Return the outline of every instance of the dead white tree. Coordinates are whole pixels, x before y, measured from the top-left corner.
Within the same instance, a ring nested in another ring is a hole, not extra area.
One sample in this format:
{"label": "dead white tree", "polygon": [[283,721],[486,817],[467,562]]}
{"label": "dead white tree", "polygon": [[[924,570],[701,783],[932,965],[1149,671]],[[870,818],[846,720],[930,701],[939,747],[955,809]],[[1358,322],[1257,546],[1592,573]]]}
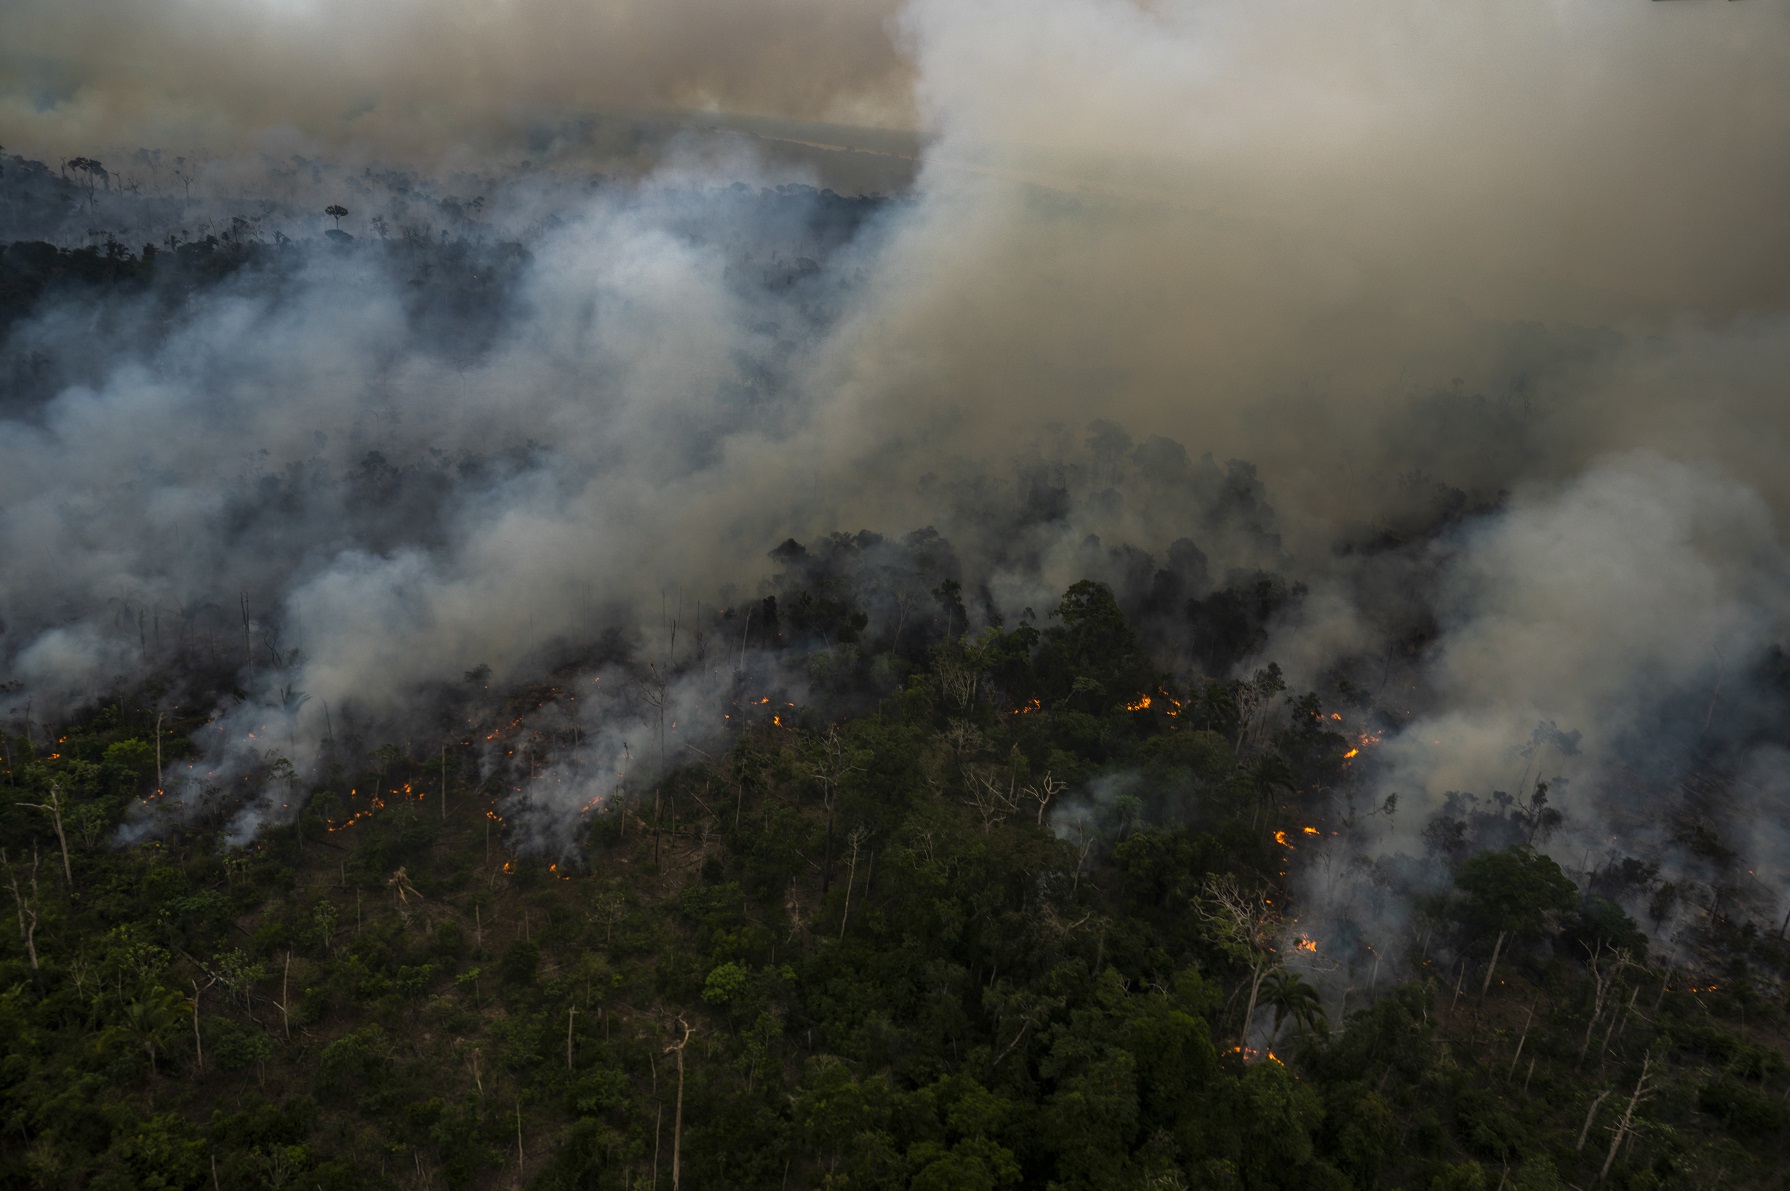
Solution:
{"label": "dead white tree", "polygon": [[935,675],[947,706],[966,711],[974,704],[978,693],[982,673],[966,658],[953,651],[942,652],[935,667]]}
{"label": "dead white tree", "polygon": [[1581,1046],[1579,1065],[1583,1064],[1596,1026],[1605,1010],[1609,992],[1622,971],[1631,962],[1628,951],[1608,948],[1601,940],[1595,949],[1589,952],[1588,964],[1593,980],[1593,999],[1592,1010]]}
{"label": "dead white tree", "polygon": [[1231,874],[1210,874],[1194,903],[1194,911],[1205,925],[1207,934],[1220,949],[1247,968],[1249,993],[1239,1040],[1239,1048],[1247,1046],[1261,987],[1277,958],[1274,944],[1282,921],[1262,888],[1244,889]]}
{"label": "dead white tree", "polygon": [[1600,1183],[1607,1176],[1621,1144],[1630,1132],[1635,1108],[1651,1093],[1648,1084],[1651,1062],[1650,1050],[1644,1057],[1643,1067],[1629,1102],[1613,1136],[1610,1147],[1599,1174]]}
{"label": "dead white tree", "polygon": [[1075,848],[1077,856],[1077,863],[1072,877],[1071,896],[1075,894],[1088,857],[1099,836],[1087,831],[1085,822],[1076,823],[1077,841]]}
{"label": "dead white tree", "polygon": [[289,1001],[289,981],[292,958],[292,953],[289,947],[284,961],[282,975],[281,996],[278,1006],[282,1015],[283,1032],[286,1038],[290,1040]]}
{"label": "dead white tree", "polygon": [[1589,1109],[1575,1146],[1575,1152],[1582,1151],[1588,1137],[1597,1110],[1601,1104],[1611,1093],[1612,1089],[1606,1089],[1595,1097]]}
{"label": "dead white tree", "polygon": [[969,775],[970,800],[980,816],[984,832],[988,833],[1012,814],[1018,812],[1020,793],[1016,787],[1016,780],[1010,771],[1003,777],[999,771],[979,766],[972,769]]}
{"label": "dead white tree", "polygon": [[842,912],[839,939],[843,940],[849,918],[850,901],[855,875],[855,867],[862,846],[869,836],[869,828],[859,824],[847,835],[849,850],[848,880]]}
{"label": "dead white tree", "polygon": [[58,783],[52,781],[49,788],[49,802],[41,804],[27,803],[20,804],[33,809],[41,810],[51,815],[54,830],[58,840],[65,873],[65,881],[68,889],[73,892],[72,872],[60,801],[60,788]]}
{"label": "dead white tree", "polygon": [[830,882],[835,812],[839,790],[846,777],[860,769],[851,756],[835,725],[831,725],[826,733],[818,742],[818,757],[807,766],[809,774],[821,787],[825,821],[821,887],[823,895],[827,892]]}
{"label": "dead white tree", "polygon": [[1532,1003],[1526,1016],[1524,1025],[1507,1074],[1507,1078],[1513,1077],[1516,1066],[1519,1060],[1537,1007],[1539,1003],[1539,996]]}
{"label": "dead white tree", "polygon": [[38,953],[35,947],[35,933],[39,923],[39,891],[37,877],[39,858],[34,844],[29,880],[31,895],[29,899],[24,897],[15,871],[5,850],[0,848],[0,865],[5,867],[17,910],[19,929],[32,971],[34,983],[41,988],[42,982]]}
{"label": "dead white tree", "polygon": [[674,1137],[671,1172],[672,1190],[678,1191],[680,1183],[681,1129],[685,1070],[684,1053],[694,1031],[680,1014],[677,1020],[684,1032],[681,1040],[665,1048],[665,1053],[676,1053],[678,1080],[674,1118]]}
{"label": "dead white tree", "polygon": [[205,1060],[200,1023],[200,1001],[203,989],[216,982],[216,977],[208,975],[208,980],[203,987],[196,979],[190,980],[195,991],[190,1003],[191,1007],[192,1023],[195,1041],[195,1070],[202,1072],[205,1068]]}
{"label": "dead white tree", "polygon": [[1036,824],[1041,826],[1048,806],[1055,798],[1067,789],[1067,784],[1057,781],[1047,772],[1038,782],[1027,785],[1021,793],[1038,803]]}
{"label": "dead white tree", "polygon": [[644,677],[636,677],[635,684],[645,701],[656,710],[659,764],[654,791],[654,863],[658,864],[660,858],[663,784],[667,775],[666,762],[665,725],[666,711],[669,700],[669,678],[654,664],[648,663]]}

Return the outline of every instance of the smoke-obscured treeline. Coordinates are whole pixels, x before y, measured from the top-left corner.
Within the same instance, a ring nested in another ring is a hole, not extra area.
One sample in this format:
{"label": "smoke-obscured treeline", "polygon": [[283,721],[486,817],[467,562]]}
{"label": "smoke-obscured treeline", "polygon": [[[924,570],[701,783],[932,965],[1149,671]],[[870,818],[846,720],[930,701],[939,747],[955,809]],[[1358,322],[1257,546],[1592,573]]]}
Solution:
{"label": "smoke-obscured treeline", "polygon": [[[1327,694],[1289,689],[1277,668],[1185,687],[1152,656],[1164,597],[1196,657],[1248,656],[1269,620],[1307,595],[1268,576],[1211,586],[1191,552],[1127,593],[1081,581],[1035,619],[973,635],[950,548],[930,533],[895,542],[864,534],[778,547],[772,592],[635,645],[616,638],[539,683],[499,689],[484,666],[462,675],[451,742],[367,739],[338,724],[320,790],[246,846],[231,843],[232,794],[185,808],[145,839],[145,807],[207,748],[205,704],[164,713],[158,688],[135,689],[56,730],[9,736],[4,832],[19,939],[9,945],[6,1177],[20,1186],[509,1186],[1218,1187],[1775,1186],[1784,1160],[1783,936],[1750,916],[1735,835],[1707,826],[1724,774],[1692,773],[1682,849],[1720,874],[1710,886],[1664,879],[1658,860],[1614,854],[1571,876],[1541,851],[1581,814],[1539,785],[1524,797],[1457,798],[1367,878],[1339,872],[1403,810],[1370,800],[1374,743],[1402,725],[1396,706],[1339,677]],[[706,732],[686,720],[705,674],[724,721]],[[279,759],[253,781],[296,792],[292,768]],[[623,731],[617,757],[584,733]]]}

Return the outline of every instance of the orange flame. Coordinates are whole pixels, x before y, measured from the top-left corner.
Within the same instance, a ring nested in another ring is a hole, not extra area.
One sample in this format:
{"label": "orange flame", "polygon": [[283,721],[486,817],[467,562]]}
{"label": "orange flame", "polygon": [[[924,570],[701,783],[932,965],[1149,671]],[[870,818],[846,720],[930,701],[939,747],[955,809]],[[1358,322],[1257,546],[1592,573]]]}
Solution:
{"label": "orange flame", "polygon": [[1301,827],[1301,830],[1304,834],[1316,836],[1322,834],[1317,828],[1309,826]]}
{"label": "orange flame", "polygon": [[1285,847],[1292,848],[1287,838],[1284,830],[1278,830],[1274,832],[1274,838],[1276,842]]}
{"label": "orange flame", "polygon": [[1147,709],[1151,706],[1152,699],[1148,694],[1140,695],[1137,701],[1125,704],[1126,710],[1133,711],[1137,711]]}

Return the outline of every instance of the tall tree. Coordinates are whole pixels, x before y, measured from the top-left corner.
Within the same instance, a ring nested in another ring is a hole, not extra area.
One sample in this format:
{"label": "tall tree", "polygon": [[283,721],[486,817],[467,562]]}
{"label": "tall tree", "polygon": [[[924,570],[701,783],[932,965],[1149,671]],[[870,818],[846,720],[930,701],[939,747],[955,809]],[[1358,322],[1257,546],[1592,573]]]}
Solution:
{"label": "tall tree", "polygon": [[1535,853],[1523,844],[1503,850],[1481,853],[1461,864],[1454,883],[1467,895],[1463,911],[1469,926],[1484,933],[1495,933],[1495,943],[1482,985],[1482,995],[1488,991],[1500,956],[1507,941],[1538,938],[1552,916],[1569,911],[1577,901],[1577,888],[1552,859]]}

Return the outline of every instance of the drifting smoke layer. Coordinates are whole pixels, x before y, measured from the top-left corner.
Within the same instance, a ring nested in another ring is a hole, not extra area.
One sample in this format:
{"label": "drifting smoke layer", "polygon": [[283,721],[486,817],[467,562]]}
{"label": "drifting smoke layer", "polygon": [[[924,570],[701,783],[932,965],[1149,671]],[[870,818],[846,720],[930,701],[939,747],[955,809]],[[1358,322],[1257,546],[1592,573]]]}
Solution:
{"label": "drifting smoke layer", "polygon": [[0,12],[0,135],[10,145],[48,153],[70,145],[163,144],[182,154],[203,146],[226,152],[246,148],[272,128],[288,128],[326,148],[410,159],[440,159],[502,144],[506,152],[519,134],[543,135],[594,110],[692,108],[880,124],[907,115],[906,69],[888,39],[889,0],[766,0],[748,5],[685,0],[648,4],[526,0],[500,5],[473,0],[385,0],[371,4],[324,0],[191,0],[148,6],[117,0],[19,0]]}
{"label": "drifting smoke layer", "polygon": [[[1411,935],[1416,896],[1448,887],[1446,861],[1481,848],[1527,843],[1551,852],[1577,880],[1641,913],[1660,886],[1704,891],[1697,906],[1652,905],[1654,925],[1667,931],[1726,898],[1742,917],[1774,915],[1790,873],[1778,826],[1785,808],[1781,783],[1771,777],[1785,750],[1773,741],[1784,706],[1780,645],[1786,625],[1786,555],[1769,511],[1756,493],[1709,467],[1645,454],[1606,458],[1564,484],[1526,484],[1498,514],[1468,522],[1424,550],[1435,567],[1435,639],[1414,663],[1361,667],[1383,682],[1378,719],[1360,727],[1359,776],[1339,832],[1302,871],[1308,935],[1351,940],[1308,962],[1358,958],[1362,944],[1385,951]],[[1729,856],[1683,846],[1696,831],[1734,844]]]}
{"label": "drifting smoke layer", "polygon": [[[1453,793],[1524,789],[1544,769],[1599,844],[1663,775],[1708,747],[1700,707],[1722,674],[1731,700],[1781,626],[1787,365],[1790,30],[1769,5],[1543,5],[918,1],[902,9],[768,6],[748,31],[674,4],[644,27],[605,7],[564,26],[560,5],[454,9],[424,38],[415,8],[177,6],[102,24],[152,45],[230,37],[235,54],[116,56],[91,30],[105,5],[14,6],[0,22],[10,59],[0,135],[78,152],[139,134],[118,112],[234,145],[257,133],[265,153],[213,160],[192,185],[162,157],[141,160],[143,193],[76,193],[64,228],[187,230],[294,236],[298,247],[187,298],[51,304],[14,330],[0,484],[4,657],[19,700],[69,704],[156,664],[155,624],[226,659],[246,600],[245,703],[221,710],[211,782],[263,767],[269,739],[310,774],[330,737],[325,706],[387,724],[475,665],[517,682],[586,650],[605,628],[660,623],[659,599],[731,606],[718,585],[756,581],[770,543],[836,529],[937,527],[968,592],[965,627],[1045,609],[1071,580],[1166,571],[1192,597],[1233,568],[1291,570],[1311,592],[1265,648],[1304,684],[1355,667],[1358,683],[1411,692],[1368,782],[1407,801],[1363,860],[1397,858]],[[527,149],[558,169],[502,170],[472,152],[506,130],[569,117],[577,105],[714,101],[794,117],[899,120],[908,77],[927,146],[913,194],[876,204],[788,190],[752,159],[681,141],[644,181],[589,187],[553,136]],[[584,805],[669,713],[715,726],[715,697],[754,697],[750,646],[647,701],[638,682],[597,722],[568,725],[586,755],[555,814]],[[602,55],[659,47],[633,75],[566,65],[586,35]],[[1770,754],[1735,741],[1749,798],[1780,798]],[[439,166],[433,183],[370,163],[403,150]],[[353,246],[325,247],[322,202],[342,201]],[[467,304],[430,303],[425,269],[451,273]],[[1216,667],[1165,629],[1168,665]],[[1622,784],[1648,747],[1668,760]],[[1366,550],[1369,523],[1406,547]],[[361,65],[407,45],[389,76]],[[286,795],[239,820],[245,835]]]}

